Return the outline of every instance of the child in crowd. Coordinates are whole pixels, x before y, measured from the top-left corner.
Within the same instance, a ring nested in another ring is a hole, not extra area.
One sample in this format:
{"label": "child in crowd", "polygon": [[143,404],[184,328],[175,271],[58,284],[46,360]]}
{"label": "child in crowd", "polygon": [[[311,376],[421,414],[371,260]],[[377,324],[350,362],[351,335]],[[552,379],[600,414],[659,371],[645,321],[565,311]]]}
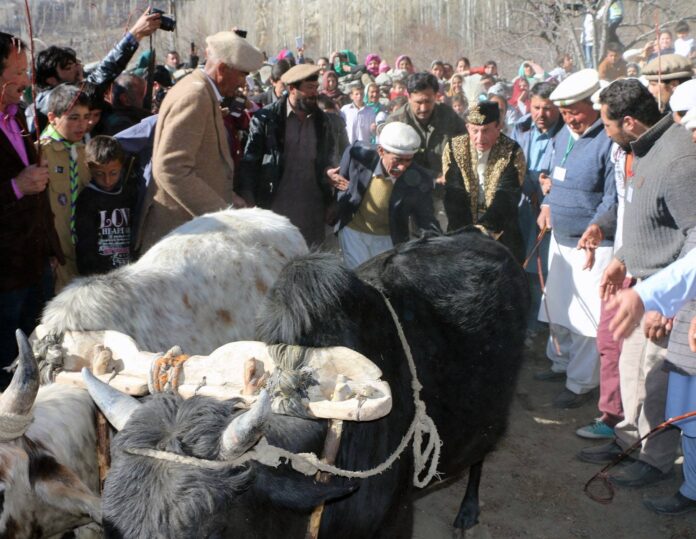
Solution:
{"label": "child in crowd", "polygon": [[131,262],[131,232],[133,212],[136,201],[136,192],[126,184],[126,175],[122,174],[125,157],[119,142],[114,138],[107,136],[96,136],[87,144],[86,159],[92,180],[79,196],[77,203],[77,269],[81,275],[104,273]]}
{"label": "child in crowd", "polygon": [[42,158],[49,168],[49,181],[48,185],[50,204],[55,220],[55,226],[65,258],[65,264],[56,267],[55,284],[55,292],[58,293],[73,278],[78,275],[75,250],[76,236],[76,202],[79,194],[89,181],[89,171],[86,164],[82,140],[89,128],[90,114],[90,101],[88,96],[75,85],[65,83],[54,87],[48,101],[48,125],[42,134],[40,142]]}
{"label": "child in crowd", "polygon": [[677,38],[674,42],[675,53],[691,59],[696,53],[696,42],[694,38],[689,36],[690,28],[686,21],[680,21],[675,27],[675,31]]}

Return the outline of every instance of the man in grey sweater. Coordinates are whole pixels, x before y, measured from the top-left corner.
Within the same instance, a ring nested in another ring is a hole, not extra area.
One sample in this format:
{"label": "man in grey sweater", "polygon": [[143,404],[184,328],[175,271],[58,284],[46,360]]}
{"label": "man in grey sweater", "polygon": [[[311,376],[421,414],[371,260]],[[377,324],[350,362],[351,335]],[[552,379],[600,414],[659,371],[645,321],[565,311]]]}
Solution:
{"label": "man in grey sweater", "polygon": [[[606,299],[618,291],[627,273],[637,279],[645,279],[671,263],[680,255],[686,241],[696,236],[696,190],[693,185],[696,168],[696,149],[687,132],[668,115],[661,118],[655,99],[637,80],[628,79],[613,83],[600,94],[601,112],[607,134],[619,144],[630,143],[634,156],[632,170],[628,170],[623,227],[623,244],[604,273],[599,291]],[[625,419],[615,427],[616,442],[583,450],[579,455],[580,460],[597,463],[611,461],[619,452],[628,448],[664,420],[667,374],[662,368],[666,355],[671,321],[654,312],[649,312],[624,342],[619,364],[622,401]],[[678,432],[669,431],[643,441],[636,461],[613,474],[610,479],[617,485],[640,487],[671,476],[678,443]]]}

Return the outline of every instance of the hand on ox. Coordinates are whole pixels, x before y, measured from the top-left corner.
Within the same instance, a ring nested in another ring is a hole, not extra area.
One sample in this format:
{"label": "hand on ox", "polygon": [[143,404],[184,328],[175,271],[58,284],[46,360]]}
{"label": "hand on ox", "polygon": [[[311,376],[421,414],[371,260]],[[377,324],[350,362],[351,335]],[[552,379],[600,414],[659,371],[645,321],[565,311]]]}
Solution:
{"label": "hand on ox", "polygon": [[552,186],[552,179],[546,173],[541,173],[539,177],[539,181],[543,195],[547,195],[550,191]]}
{"label": "hand on ox", "polygon": [[245,200],[241,197],[233,193],[232,196],[232,204],[234,208],[238,208],[238,209],[247,207],[247,204]]}
{"label": "hand on ox", "polygon": [[607,310],[617,309],[615,314],[610,323],[609,328],[613,333],[613,337],[615,341],[628,337],[639,325],[645,311],[642,300],[636,291],[630,288],[625,290],[621,290],[609,300],[606,306]]}

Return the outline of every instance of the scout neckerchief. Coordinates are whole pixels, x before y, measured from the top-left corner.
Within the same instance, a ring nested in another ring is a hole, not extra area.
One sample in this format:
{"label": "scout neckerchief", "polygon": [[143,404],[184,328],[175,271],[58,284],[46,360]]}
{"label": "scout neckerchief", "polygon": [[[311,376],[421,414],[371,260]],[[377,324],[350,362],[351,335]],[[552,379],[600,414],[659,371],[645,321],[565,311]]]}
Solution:
{"label": "scout neckerchief", "polygon": [[69,170],[70,192],[70,228],[71,240],[74,246],[77,239],[75,221],[75,214],[76,202],[78,194],[79,179],[78,168],[78,162],[77,143],[71,143],[62,137],[53,126],[49,124],[42,134],[42,138],[48,138],[62,143],[69,154]]}

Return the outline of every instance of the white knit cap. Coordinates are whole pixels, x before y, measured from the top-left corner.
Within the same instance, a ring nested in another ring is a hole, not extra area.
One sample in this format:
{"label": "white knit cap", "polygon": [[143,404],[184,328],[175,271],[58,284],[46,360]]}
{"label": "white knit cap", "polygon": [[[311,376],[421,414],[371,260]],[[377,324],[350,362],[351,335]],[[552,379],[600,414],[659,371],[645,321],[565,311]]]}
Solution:
{"label": "white knit cap", "polygon": [[419,150],[421,143],[420,137],[413,127],[401,122],[390,122],[383,127],[379,135],[378,143],[385,151],[402,156],[410,156],[414,154]]}
{"label": "white knit cap", "polygon": [[688,111],[682,119],[681,123],[686,129],[691,131],[696,130],[696,107]]}

